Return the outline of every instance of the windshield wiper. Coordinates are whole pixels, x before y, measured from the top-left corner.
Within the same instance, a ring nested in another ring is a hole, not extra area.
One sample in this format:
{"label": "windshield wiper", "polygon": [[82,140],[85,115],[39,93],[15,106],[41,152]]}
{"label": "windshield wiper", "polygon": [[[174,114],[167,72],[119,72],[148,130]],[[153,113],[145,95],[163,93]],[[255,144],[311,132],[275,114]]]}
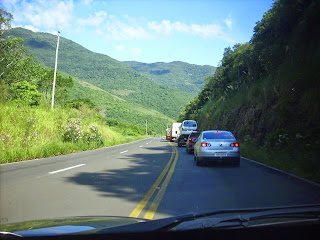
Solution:
{"label": "windshield wiper", "polygon": [[97,233],[114,233],[125,232],[130,233],[137,232],[166,231],[170,230],[183,223],[188,222],[195,228],[204,228],[227,227],[246,227],[249,225],[249,221],[254,220],[282,218],[307,219],[312,219],[320,222],[320,204],[315,204],[313,205],[299,205],[282,207],[260,208],[230,209],[222,209],[210,212],[195,214],[188,214],[176,217],[172,217],[149,221],[111,228],[101,230]]}
{"label": "windshield wiper", "polygon": [[[256,220],[270,218],[300,218],[304,219],[307,218],[314,217],[320,221],[320,204],[314,204],[312,205],[299,205],[279,207],[257,208],[231,209],[225,209],[209,212],[197,214],[194,215],[194,219],[198,219],[212,217],[208,219],[210,219],[211,224],[216,225],[220,223],[229,221],[233,221],[237,220],[237,221],[241,222],[241,225],[245,226],[249,225],[247,223],[251,220]],[[226,216],[218,216],[220,215],[224,215],[227,214],[230,214]],[[217,218],[212,218],[214,215]]]}

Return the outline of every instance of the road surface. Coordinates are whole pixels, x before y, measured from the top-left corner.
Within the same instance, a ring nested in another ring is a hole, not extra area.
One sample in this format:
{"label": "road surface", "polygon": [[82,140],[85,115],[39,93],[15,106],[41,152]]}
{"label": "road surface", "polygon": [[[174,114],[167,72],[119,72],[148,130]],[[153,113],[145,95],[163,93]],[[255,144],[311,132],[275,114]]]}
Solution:
{"label": "road surface", "polygon": [[2,224],[24,221],[75,216],[119,216],[155,219],[192,213],[210,211],[222,208],[268,207],[320,203],[320,188],[314,185],[242,158],[240,167],[218,166],[205,166],[197,167],[193,160],[193,155],[187,154],[184,148],[177,147],[177,143],[170,143],[162,138],[150,138],[122,145],[43,159],[39,159],[17,163],[0,165],[0,220]]}

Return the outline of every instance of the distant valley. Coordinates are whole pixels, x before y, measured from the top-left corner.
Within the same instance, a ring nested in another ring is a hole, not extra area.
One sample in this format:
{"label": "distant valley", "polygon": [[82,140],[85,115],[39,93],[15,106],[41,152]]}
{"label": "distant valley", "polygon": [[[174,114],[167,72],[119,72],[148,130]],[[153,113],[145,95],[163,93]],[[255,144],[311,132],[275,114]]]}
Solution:
{"label": "distant valley", "polygon": [[205,83],[206,78],[214,75],[216,67],[205,65],[202,66],[178,61],[167,63],[162,62],[150,63],[144,63],[133,61],[124,61],[127,65],[131,67],[141,74],[149,77],[159,84],[180,89],[181,90],[193,95],[197,95],[203,88]]}

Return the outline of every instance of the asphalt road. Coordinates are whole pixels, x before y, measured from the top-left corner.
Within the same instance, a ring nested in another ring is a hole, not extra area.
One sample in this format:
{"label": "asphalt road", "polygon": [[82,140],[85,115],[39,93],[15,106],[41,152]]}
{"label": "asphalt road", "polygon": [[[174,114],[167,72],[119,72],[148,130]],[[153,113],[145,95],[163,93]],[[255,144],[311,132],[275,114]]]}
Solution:
{"label": "asphalt road", "polygon": [[75,216],[121,216],[154,219],[191,213],[210,211],[223,208],[268,207],[320,203],[320,188],[314,185],[242,158],[240,168],[220,165],[213,165],[197,167],[193,160],[193,156],[186,153],[184,148],[177,147],[177,143],[169,143],[161,138],[150,138],[131,143],[89,151],[44,159],[39,159],[18,163],[0,165],[0,220],[2,224],[24,221]]}

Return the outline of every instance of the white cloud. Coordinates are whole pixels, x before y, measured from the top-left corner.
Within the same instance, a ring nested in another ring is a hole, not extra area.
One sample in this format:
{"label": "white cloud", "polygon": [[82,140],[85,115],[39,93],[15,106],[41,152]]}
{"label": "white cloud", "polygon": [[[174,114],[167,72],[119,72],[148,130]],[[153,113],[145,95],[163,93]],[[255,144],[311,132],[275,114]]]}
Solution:
{"label": "white cloud", "polygon": [[[70,24],[71,19],[72,21],[73,4],[73,0],[63,1],[46,1],[38,0],[31,3],[27,1],[22,1],[12,2],[10,6],[7,5],[8,9],[13,15],[15,24],[20,24],[29,25],[39,29],[62,29],[67,28]],[[19,4],[16,3],[19,2]]]}
{"label": "white cloud", "polygon": [[143,26],[139,25],[132,25],[125,22],[122,22],[116,19],[116,17],[112,16],[112,18],[107,22],[107,26],[106,31],[107,29],[106,39],[109,40],[127,40],[146,39],[150,39],[152,36],[147,32]]}
{"label": "white cloud", "polygon": [[24,26],[23,27],[23,28],[28,29],[34,32],[38,32],[39,30],[40,29],[33,27],[35,26],[30,25],[26,25]]}
{"label": "white cloud", "polygon": [[125,46],[119,45],[117,47],[116,45],[116,50],[119,51],[124,51],[125,50]]}
{"label": "white cloud", "polygon": [[135,55],[140,55],[142,53],[142,49],[138,48],[132,48],[131,47],[130,52]]}
{"label": "white cloud", "polygon": [[224,20],[225,25],[226,24],[229,29],[232,29],[232,20],[231,15],[227,15],[229,16],[225,19]]}
{"label": "white cloud", "polygon": [[98,11],[100,12],[95,12],[94,16],[90,15],[88,18],[84,19],[78,19],[78,23],[80,27],[91,26],[98,26],[106,19],[107,15],[107,13],[103,11]]}
{"label": "white cloud", "polygon": [[82,0],[82,3],[85,5],[90,5],[90,3],[94,0]]}
{"label": "white cloud", "polygon": [[[232,19],[230,14],[223,20],[224,24],[189,24],[179,21],[172,22],[166,19],[159,22],[155,21],[148,21],[144,18],[136,18],[125,14],[120,16],[108,14],[102,10],[97,11],[86,17],[77,17],[73,15],[74,8],[79,4],[74,4],[73,0],[64,0],[54,1],[36,0],[32,1],[20,0],[2,0],[8,11],[12,13],[14,17],[13,25],[23,25],[27,28],[33,31],[47,31],[51,32],[59,30],[66,31],[71,29],[77,31],[85,31],[88,27],[94,32],[95,36],[101,36],[107,40],[126,41],[137,40],[154,39],[160,37],[179,33],[184,34],[197,36],[206,39],[222,39],[233,43],[235,41],[229,37],[225,30],[232,28]],[[92,4],[92,0],[82,0],[82,8],[86,4]],[[140,51],[134,51],[136,54]]]}
{"label": "white cloud", "polygon": [[160,23],[154,22],[149,22],[148,24],[148,28],[154,31],[158,34],[164,34],[166,35],[176,33],[182,33],[200,36],[201,37],[205,39],[213,39],[215,38],[222,39],[226,40],[230,42],[235,42],[230,38],[229,38],[225,32],[223,30],[222,26],[221,26],[217,24],[201,24],[203,25],[196,24],[192,24],[188,25],[184,23],[179,22],[179,21],[171,23],[170,20],[164,20]]}
{"label": "white cloud", "polygon": [[101,36],[105,33],[99,28],[97,28],[96,31],[95,31],[98,36]]}
{"label": "white cloud", "polygon": [[154,30],[156,33],[161,34],[166,34],[166,35],[170,34],[174,32],[181,32],[188,33],[189,31],[189,26],[183,23],[177,22],[171,23],[170,20],[164,20],[160,23],[159,24],[153,21],[148,23],[148,25],[149,29]]}

